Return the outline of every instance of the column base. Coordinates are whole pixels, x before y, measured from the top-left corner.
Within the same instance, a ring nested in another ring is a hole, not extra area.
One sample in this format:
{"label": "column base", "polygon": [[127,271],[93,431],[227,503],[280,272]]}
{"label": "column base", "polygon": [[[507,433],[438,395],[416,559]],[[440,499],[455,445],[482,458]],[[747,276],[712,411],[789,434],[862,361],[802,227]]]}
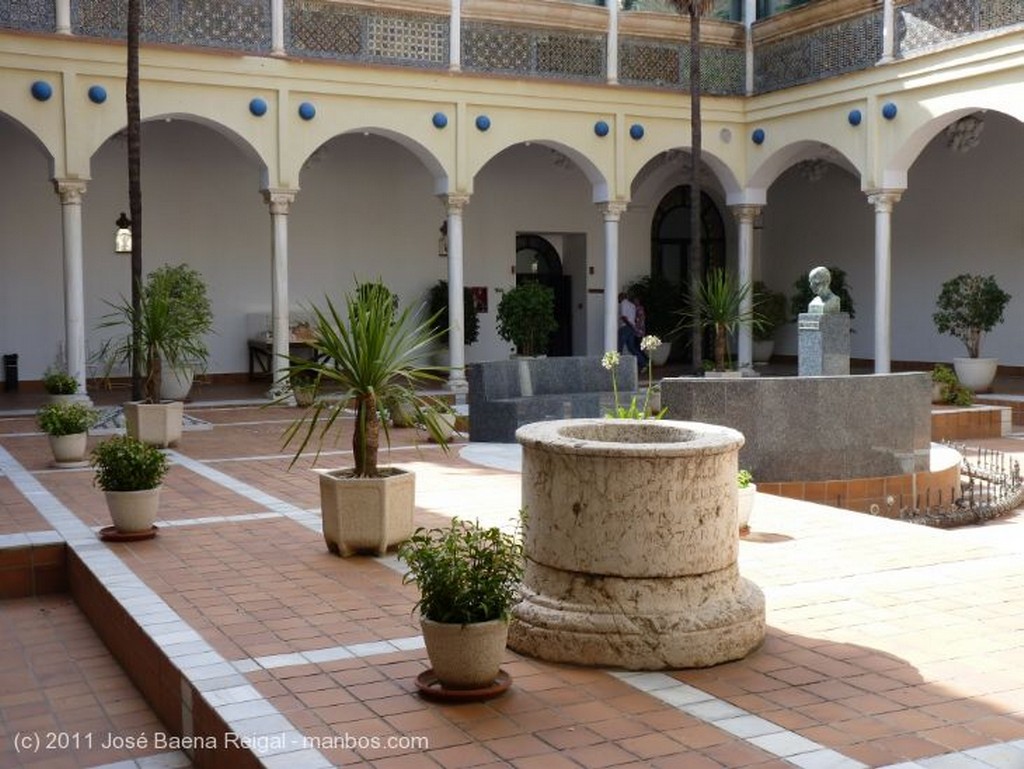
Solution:
{"label": "column base", "polygon": [[530,563],[529,587],[524,587],[524,600],[514,608],[508,646],[518,652],[553,662],[642,670],[706,667],[742,658],[761,645],[765,635],[765,608],[763,592],[755,584],[740,576],[735,566],[712,573],[677,577],[641,579],[577,574]]}

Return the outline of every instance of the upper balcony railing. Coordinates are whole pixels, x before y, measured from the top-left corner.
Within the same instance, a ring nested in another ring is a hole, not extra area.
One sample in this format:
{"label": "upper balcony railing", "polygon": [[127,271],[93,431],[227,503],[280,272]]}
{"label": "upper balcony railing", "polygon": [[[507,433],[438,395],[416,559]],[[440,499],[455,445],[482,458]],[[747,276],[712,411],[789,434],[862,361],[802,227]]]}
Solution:
{"label": "upper balcony railing", "polygon": [[[610,8],[601,0],[201,0],[142,0],[143,42],[236,50],[248,53],[428,69],[448,69],[500,76],[544,78],[688,91],[689,53],[687,22],[666,0],[619,0]],[[708,94],[731,95],[767,92],[872,67],[882,62],[1024,24],[1024,0],[718,0],[712,16],[702,23],[702,89]],[[108,39],[124,39],[127,0],[0,0],[0,28]],[[747,8],[758,18],[743,19]]]}

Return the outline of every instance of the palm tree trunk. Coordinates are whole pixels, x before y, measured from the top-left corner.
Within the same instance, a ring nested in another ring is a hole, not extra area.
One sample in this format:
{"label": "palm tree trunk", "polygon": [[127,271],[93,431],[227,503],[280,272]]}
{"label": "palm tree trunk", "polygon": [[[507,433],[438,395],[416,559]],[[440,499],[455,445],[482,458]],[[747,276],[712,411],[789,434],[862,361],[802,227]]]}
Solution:
{"label": "palm tree trunk", "polygon": [[[689,51],[690,55],[689,82],[691,101],[691,147],[692,159],[690,193],[690,246],[688,264],[688,271],[691,296],[696,296],[701,280],[702,261],[701,196],[700,174],[702,163],[700,42],[700,22],[702,7],[691,0],[688,6],[690,25]],[[703,356],[702,343],[702,331],[698,323],[692,330],[691,338],[692,364],[695,370],[700,370]]]}
{"label": "palm tree trunk", "polygon": [[133,400],[142,400],[142,387],[141,372],[143,359],[142,338],[140,323],[141,306],[142,254],[141,151],[141,127],[139,85],[140,0],[128,0],[127,37],[127,65],[126,88],[128,173],[128,187],[132,240],[131,263],[132,333],[132,346],[131,367]]}
{"label": "palm tree trunk", "polygon": [[374,395],[367,395],[358,401],[356,418],[352,444],[355,466],[355,476],[360,477],[376,477],[378,473],[379,436],[380,424]]}

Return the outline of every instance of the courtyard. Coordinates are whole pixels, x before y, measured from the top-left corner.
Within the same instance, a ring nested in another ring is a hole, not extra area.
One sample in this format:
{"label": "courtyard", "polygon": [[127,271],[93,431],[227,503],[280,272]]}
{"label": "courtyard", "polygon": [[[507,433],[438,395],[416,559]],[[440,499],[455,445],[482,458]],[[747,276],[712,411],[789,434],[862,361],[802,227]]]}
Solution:
{"label": "courtyard", "polygon": [[[503,667],[514,681],[506,695],[481,703],[430,702],[416,692],[415,677],[429,666],[413,612],[417,589],[402,583],[402,567],[394,556],[338,558],[328,553],[319,529],[318,490],[310,456],[291,467],[280,434],[298,411],[215,397],[206,387],[186,412],[213,427],[188,431],[170,455],[174,464],[163,489],[158,537],[131,543],[102,543],[95,534],[110,518],[89,469],[52,470],[48,447],[29,410],[0,417],[0,582],[7,597],[28,586],[31,597],[6,598],[0,612],[0,765],[7,767],[283,767],[305,769],[333,766],[410,767],[682,767],[686,769],[803,767],[807,769],[1024,767],[1024,586],[1020,579],[1024,529],[1017,515],[969,528],[933,529],[759,493],[748,534],[740,543],[740,567],[766,594],[768,634],[764,645],[744,660],[707,669],[638,673],[550,664],[508,652]],[[417,525],[433,526],[455,516],[503,526],[514,522],[521,498],[515,447],[456,443],[448,455],[411,429],[394,429],[388,461],[416,471]],[[347,465],[350,422],[316,467]],[[978,443],[1024,457],[1024,436],[1012,434]]]}

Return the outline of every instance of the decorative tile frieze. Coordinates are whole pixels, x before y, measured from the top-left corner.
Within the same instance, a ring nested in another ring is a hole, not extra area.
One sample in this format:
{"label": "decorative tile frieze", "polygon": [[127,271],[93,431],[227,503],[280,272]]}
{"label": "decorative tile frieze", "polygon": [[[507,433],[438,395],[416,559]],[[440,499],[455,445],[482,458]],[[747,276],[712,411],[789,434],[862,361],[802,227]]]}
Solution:
{"label": "decorative tile frieze", "polygon": [[372,10],[317,0],[293,0],[285,5],[285,38],[288,52],[295,55],[356,60],[375,63],[400,64],[432,68],[445,66],[448,60],[449,40],[449,18],[442,16],[385,10]]}
{"label": "decorative tile frieze", "polygon": [[757,46],[754,53],[755,91],[762,93],[872,67],[882,56],[883,11],[879,9],[868,14],[804,32],[799,32],[779,40]]}
{"label": "decorative tile frieze", "polygon": [[967,36],[994,30],[1017,24],[1024,23],[1024,4],[1018,0],[915,0],[900,6],[897,10],[897,52],[902,55],[955,42]]}
{"label": "decorative tile frieze", "polygon": [[14,29],[34,31],[54,31],[56,26],[55,17],[55,3],[50,0],[0,0],[0,28]]}
{"label": "decorative tile frieze", "polygon": [[463,25],[462,45],[464,69],[471,71],[567,78],[581,80],[603,80],[605,69],[605,36],[585,33],[554,33],[546,29],[469,22]]}
{"label": "decorative tile frieze", "polygon": [[[141,37],[142,41],[205,47],[211,47],[260,52],[269,50],[271,33],[270,0],[141,0]],[[126,36],[127,0],[72,0],[72,29],[75,35],[104,38],[122,39]]]}
{"label": "decorative tile frieze", "polygon": [[[621,83],[648,86],[689,89],[689,49],[687,43],[673,43],[643,39],[625,39],[619,43],[619,79]],[[743,50],[705,44],[702,48],[701,76],[702,92],[719,95],[735,95],[744,93],[744,55]]]}

